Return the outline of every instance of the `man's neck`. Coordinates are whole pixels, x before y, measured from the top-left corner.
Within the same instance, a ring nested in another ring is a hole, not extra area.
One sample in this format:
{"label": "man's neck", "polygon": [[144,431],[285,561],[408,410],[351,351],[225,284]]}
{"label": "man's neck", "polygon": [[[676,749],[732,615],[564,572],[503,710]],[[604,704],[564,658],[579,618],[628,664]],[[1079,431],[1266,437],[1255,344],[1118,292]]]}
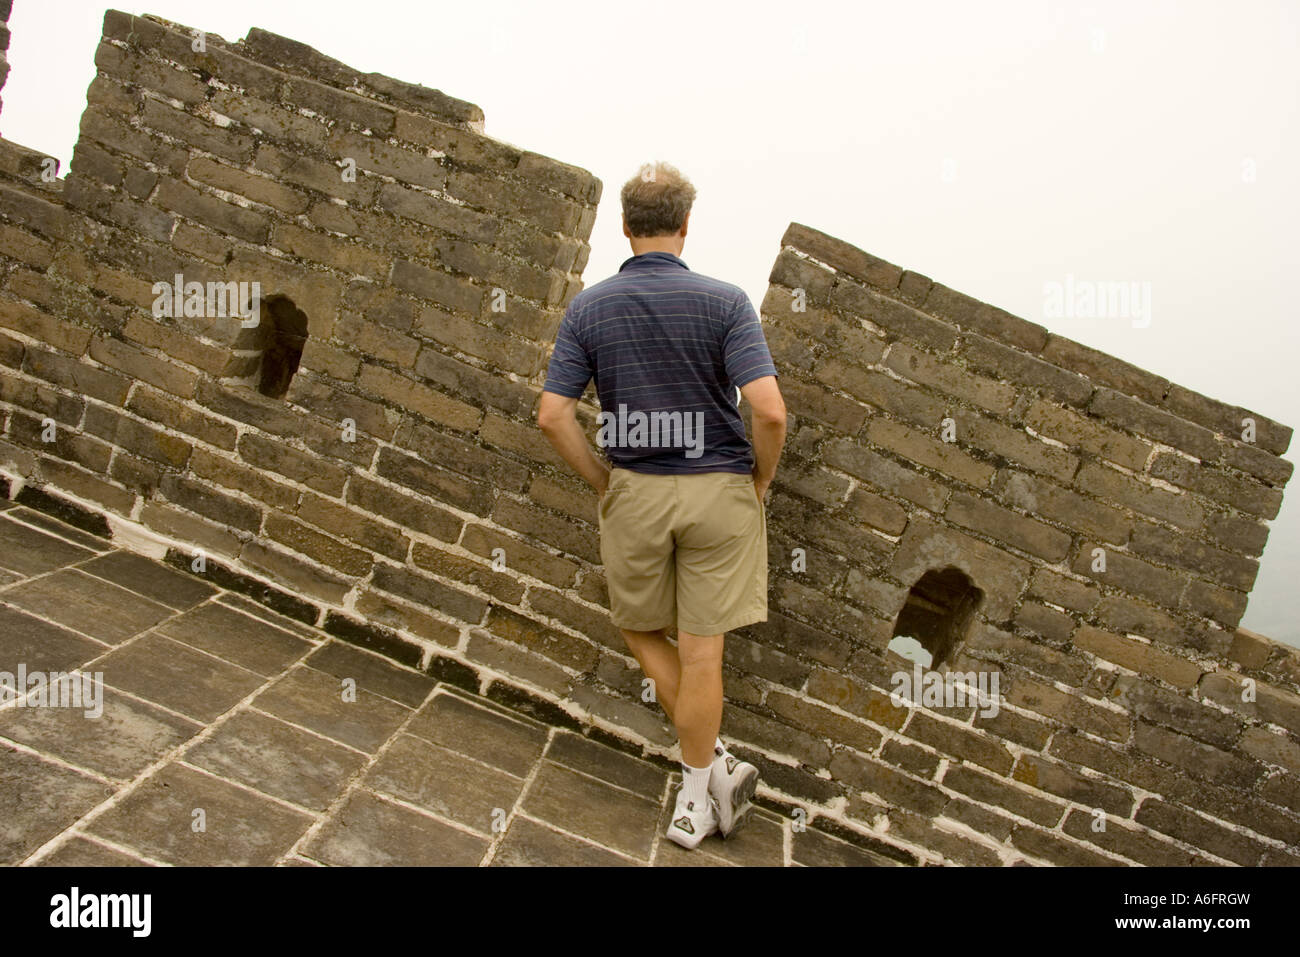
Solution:
{"label": "man's neck", "polygon": [[684,243],[680,237],[673,236],[671,237],[636,237],[631,240],[631,246],[634,257],[650,252],[665,252],[680,258]]}

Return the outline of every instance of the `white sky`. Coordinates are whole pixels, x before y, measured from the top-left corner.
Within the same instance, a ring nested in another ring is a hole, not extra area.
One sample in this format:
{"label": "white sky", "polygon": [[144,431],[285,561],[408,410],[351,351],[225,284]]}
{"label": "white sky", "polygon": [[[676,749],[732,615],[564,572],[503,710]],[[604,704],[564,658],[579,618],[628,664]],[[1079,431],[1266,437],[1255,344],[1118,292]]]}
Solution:
{"label": "white sky", "polygon": [[[1296,223],[1300,221],[1300,57],[1297,50],[1300,2],[1233,2],[926,2],[542,3],[317,0],[313,2],[152,0],[144,11],[236,41],[254,25],[304,41],[349,65],[437,88],[483,107],[488,134],[591,170],[605,183],[585,279],[589,284],[613,272],[630,253],[619,224],[618,187],[646,159],[666,159],[686,172],[700,189],[683,257],[692,269],[737,282],[759,303],[786,224],[799,221],[1205,394],[1300,428],[1300,389],[1296,389]],[[17,0],[0,132],[12,140],[70,160],[102,24],[103,0]],[[1292,490],[1275,522],[1243,625],[1300,646],[1300,507]],[[1067,278],[1151,283],[1152,321],[1143,329],[1124,319],[1045,319],[1043,284]]]}

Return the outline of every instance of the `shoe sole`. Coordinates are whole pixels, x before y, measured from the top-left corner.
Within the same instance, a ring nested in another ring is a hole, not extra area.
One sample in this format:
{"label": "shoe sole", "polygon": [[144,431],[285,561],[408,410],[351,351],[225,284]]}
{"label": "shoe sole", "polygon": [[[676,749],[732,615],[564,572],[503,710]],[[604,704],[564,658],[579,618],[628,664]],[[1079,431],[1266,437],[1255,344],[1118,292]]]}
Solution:
{"label": "shoe sole", "polygon": [[731,795],[728,807],[723,809],[724,813],[719,821],[719,832],[723,838],[727,838],[748,823],[753,810],[751,799],[755,792],[758,778],[757,768],[746,774],[737,784]]}

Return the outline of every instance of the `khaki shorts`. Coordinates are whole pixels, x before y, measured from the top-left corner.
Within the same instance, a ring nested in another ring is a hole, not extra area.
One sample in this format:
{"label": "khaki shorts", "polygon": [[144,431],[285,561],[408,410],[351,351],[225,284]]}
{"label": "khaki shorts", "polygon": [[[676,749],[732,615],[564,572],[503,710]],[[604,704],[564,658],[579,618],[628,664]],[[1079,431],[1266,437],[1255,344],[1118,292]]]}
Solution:
{"label": "khaki shorts", "polygon": [[647,474],[615,467],[599,509],[601,556],[605,566],[612,619],[617,627],[640,632],[673,627],[696,635],[713,635],[767,620],[767,545],[765,507],[757,497],[751,476],[735,473]]}

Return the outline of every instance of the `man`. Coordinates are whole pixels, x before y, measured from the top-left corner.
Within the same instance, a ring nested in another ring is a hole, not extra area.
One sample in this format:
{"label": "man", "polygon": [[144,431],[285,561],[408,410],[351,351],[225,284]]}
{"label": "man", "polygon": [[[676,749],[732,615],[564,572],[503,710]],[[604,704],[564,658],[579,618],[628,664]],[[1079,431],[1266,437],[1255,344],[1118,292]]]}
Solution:
{"label": "man", "polygon": [[[740,287],[692,272],[681,258],[695,187],[673,167],[660,162],[646,167],[622,188],[623,230],[634,252],[615,275],[582,291],[569,304],[559,330],[538,412],[538,424],[565,461],[599,492],[600,547],[607,578],[611,616],[648,678],[680,741],[683,781],[667,837],[691,849],[716,830],[726,837],[748,820],[758,769],[728,753],[719,736],[723,701],[722,667],[724,632],[767,619],[767,550],[764,500],[785,441],[786,413],[772,360],[754,306]],[[577,402],[593,377],[601,407],[599,443],[604,447],[610,468],[597,459],[575,415]],[[742,393],[752,408],[752,447],[737,405]],[[667,638],[666,629],[676,627],[676,648]]]}

